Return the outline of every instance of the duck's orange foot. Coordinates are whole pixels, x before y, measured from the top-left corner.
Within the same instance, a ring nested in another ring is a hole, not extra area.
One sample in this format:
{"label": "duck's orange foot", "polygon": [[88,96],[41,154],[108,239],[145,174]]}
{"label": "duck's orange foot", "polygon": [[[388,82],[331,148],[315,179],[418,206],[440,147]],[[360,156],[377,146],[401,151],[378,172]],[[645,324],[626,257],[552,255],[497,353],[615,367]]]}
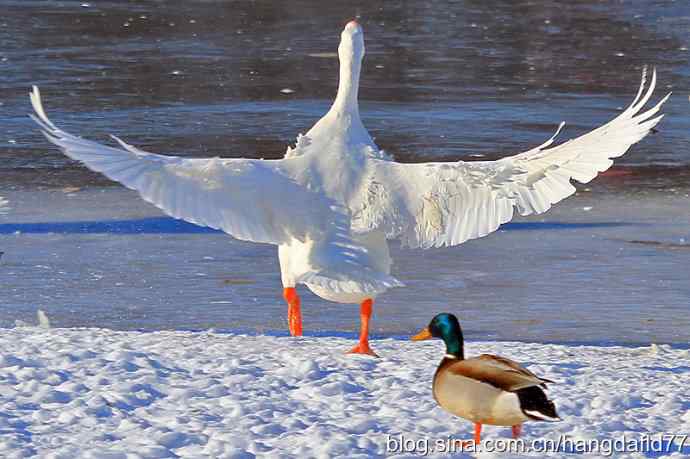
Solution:
{"label": "duck's orange foot", "polygon": [[475,448],[476,448],[476,443],[472,440],[455,440],[455,447],[461,451],[464,450],[471,450]]}
{"label": "duck's orange foot", "polygon": [[459,449],[460,451],[475,452],[478,447],[481,443],[481,436],[482,424],[478,423],[474,423],[474,438],[471,440],[455,440],[455,447]]}
{"label": "duck's orange foot", "polygon": [[348,353],[349,354],[360,354],[369,355],[377,358],[379,357],[371,348],[368,343],[369,342],[360,342],[360,343],[352,348]]}
{"label": "duck's orange foot", "polygon": [[521,434],[522,430],[522,424],[512,425],[512,438],[515,439],[519,438]]}

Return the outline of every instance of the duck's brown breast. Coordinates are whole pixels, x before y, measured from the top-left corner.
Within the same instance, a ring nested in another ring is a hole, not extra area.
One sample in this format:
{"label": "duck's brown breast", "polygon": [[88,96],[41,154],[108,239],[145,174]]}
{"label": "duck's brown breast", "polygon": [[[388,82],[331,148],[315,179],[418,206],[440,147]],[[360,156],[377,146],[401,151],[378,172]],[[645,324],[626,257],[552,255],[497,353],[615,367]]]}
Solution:
{"label": "duck's brown breast", "polygon": [[522,411],[516,394],[503,391],[489,384],[478,381],[447,370],[448,366],[456,362],[451,359],[444,359],[434,376],[433,387],[433,394],[435,399],[443,409],[455,415],[476,423],[511,426],[523,422],[528,419]]}

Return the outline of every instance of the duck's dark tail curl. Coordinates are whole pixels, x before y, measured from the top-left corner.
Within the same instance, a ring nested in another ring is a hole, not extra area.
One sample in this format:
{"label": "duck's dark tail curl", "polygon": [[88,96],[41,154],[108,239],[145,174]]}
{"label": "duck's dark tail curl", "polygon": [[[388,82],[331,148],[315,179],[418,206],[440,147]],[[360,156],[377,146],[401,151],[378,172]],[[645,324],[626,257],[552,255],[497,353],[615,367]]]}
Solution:
{"label": "duck's dark tail curl", "polygon": [[531,419],[545,421],[557,421],[561,420],[557,413],[555,405],[546,395],[540,387],[533,386],[516,391],[516,395],[518,396],[521,408],[524,414]]}

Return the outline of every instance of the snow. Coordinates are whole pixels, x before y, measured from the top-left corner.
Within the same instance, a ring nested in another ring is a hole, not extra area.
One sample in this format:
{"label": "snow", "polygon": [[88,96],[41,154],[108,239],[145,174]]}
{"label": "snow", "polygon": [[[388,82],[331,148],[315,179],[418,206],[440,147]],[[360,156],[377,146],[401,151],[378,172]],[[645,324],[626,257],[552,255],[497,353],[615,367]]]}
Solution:
{"label": "snow", "polygon": [[[418,343],[390,338],[371,342],[382,359],[342,354],[353,342],[340,337],[302,338],[174,331],[126,332],[92,328],[70,329],[25,327],[0,330],[0,456],[8,458],[36,455],[43,457],[153,458],[158,457],[378,457],[386,455],[386,440],[402,434],[408,439],[470,438],[472,425],[437,408],[430,391],[432,375],[443,351],[441,341]],[[523,432],[524,439],[555,438],[564,433],[575,439],[599,439],[650,434],[690,432],[689,390],[690,356],[688,350],[662,345],[633,348],[506,342],[468,342],[467,355],[488,352],[507,356],[523,363],[538,374],[558,382],[548,390],[564,420],[559,423],[526,423]],[[508,438],[510,429],[485,426],[484,439]],[[615,454],[614,457],[646,457],[638,454]],[[688,457],[688,446],[674,457]],[[512,457],[482,453],[476,457]]]}

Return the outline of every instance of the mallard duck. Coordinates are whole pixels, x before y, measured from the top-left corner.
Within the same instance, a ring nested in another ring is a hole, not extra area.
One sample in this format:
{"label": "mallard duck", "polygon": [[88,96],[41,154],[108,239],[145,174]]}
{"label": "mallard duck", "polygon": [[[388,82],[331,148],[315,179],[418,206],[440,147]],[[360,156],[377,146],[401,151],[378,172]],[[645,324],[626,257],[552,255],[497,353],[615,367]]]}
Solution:
{"label": "mallard duck", "polygon": [[529,420],[544,421],[556,421],[560,420],[553,402],[549,400],[543,389],[552,381],[537,376],[517,363],[504,357],[486,354],[466,359],[464,353],[464,341],[461,327],[456,316],[448,313],[442,313],[435,316],[427,327],[411,339],[415,341],[437,338],[442,338],[446,346],[446,353],[435,373],[433,380],[433,396],[440,406],[450,413],[469,420],[475,423],[474,443],[478,444],[481,439],[481,429],[483,424],[506,426],[512,426],[513,439],[519,437],[522,423]]}
{"label": "mallard duck", "polygon": [[302,336],[301,300],[296,289],[302,283],[323,300],[360,305],[360,339],[350,352],[375,355],[368,342],[369,326],[375,299],[389,289],[404,285],[390,273],[392,261],[387,240],[395,239],[412,248],[452,246],[487,235],[512,219],[517,210],[521,215],[539,214],[577,191],[570,181],[589,182],[643,137],[663,118],[657,113],[668,96],[648,110],[644,110],[657,82],[655,72],[645,93],[646,76],[632,104],[606,125],[556,147],[552,145],[563,124],[548,141],[528,151],[494,161],[400,164],[378,148],[362,122],[358,105],[358,92],[365,50],[363,28],[353,19],[341,31],[338,53],[340,64],[338,91],[330,110],[278,160],[238,158],[240,151],[225,152],[233,158],[186,158],[148,153],[116,138],[118,147],[107,146],[64,132],[48,119],[36,87],[31,94],[35,119],[48,138],[69,157],[139,193],[141,197],[173,217],[220,230],[240,240],[277,245],[284,299],[287,303],[288,327],[291,335]]}

